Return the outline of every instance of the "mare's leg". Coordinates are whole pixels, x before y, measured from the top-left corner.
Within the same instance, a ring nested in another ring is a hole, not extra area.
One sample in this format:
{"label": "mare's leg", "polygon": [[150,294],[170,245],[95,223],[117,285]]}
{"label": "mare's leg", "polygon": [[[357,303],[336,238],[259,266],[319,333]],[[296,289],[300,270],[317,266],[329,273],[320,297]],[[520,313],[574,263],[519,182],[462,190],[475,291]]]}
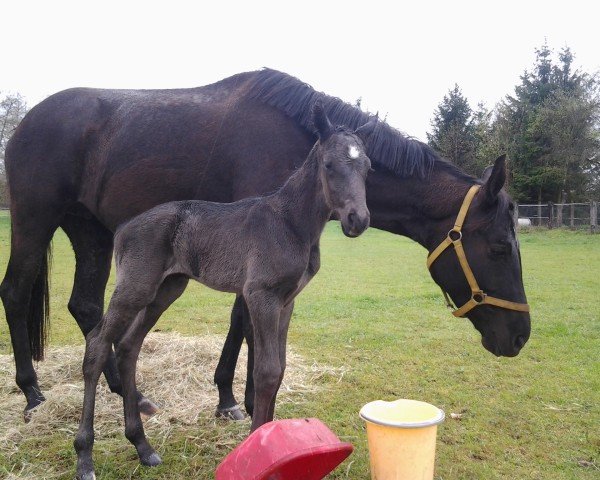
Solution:
{"label": "mare's leg", "polygon": [[[113,245],[113,234],[92,216],[82,212],[82,215],[67,214],[61,223],[62,227],[72,244],[76,260],[76,268],[73,289],[68,305],[69,311],[75,319],[85,337],[101,321],[104,305],[104,294],[110,271]],[[111,350],[103,370],[109,387],[112,392],[122,395],[122,389],[114,354]],[[157,412],[157,406],[138,392],[138,400],[144,414],[150,416]]]}
{"label": "mare's leg", "polygon": [[254,346],[255,360],[253,372],[254,376],[255,394],[254,411],[251,429],[253,431],[260,426],[272,420],[270,413],[270,405],[276,393],[281,375],[281,371],[278,336],[280,315],[283,307],[283,302],[279,297],[271,292],[263,290],[244,291],[244,296],[251,316],[254,335]]}
{"label": "mare's leg", "polygon": [[169,276],[163,281],[154,299],[138,316],[135,322],[120,340],[116,348],[118,366],[122,381],[123,389],[123,399],[125,418],[125,434],[128,439],[135,447],[142,464],[149,466],[155,466],[161,463],[161,459],[151,446],[146,438],[138,406],[135,378],[137,361],[144,338],[156,323],[161,315],[184,291],[188,282],[187,277],[179,275]]}
{"label": "mare's leg", "polygon": [[271,402],[269,413],[270,417],[274,418],[275,405],[277,393],[281,385],[284,375],[286,367],[287,336],[294,306],[294,302],[292,301],[282,309],[279,321],[279,335],[278,339],[279,347],[279,359],[281,368],[281,372],[277,388]]}
{"label": "mare's leg", "polygon": [[16,367],[16,382],[26,397],[25,420],[29,419],[29,411],[45,400],[39,387],[36,373],[31,359],[42,360],[47,325],[45,325],[48,309],[48,260],[45,254],[49,248],[51,239],[59,223],[60,213],[49,207],[43,210],[35,208],[29,209],[15,205],[11,214],[11,247],[10,256],[5,276],[0,287],[0,295],[2,299],[9,328]]}
{"label": "mare's leg", "polygon": [[217,407],[216,416],[230,418],[234,420],[242,420],[244,417],[234,396],[233,391],[233,381],[237,362],[244,336],[243,327],[243,318],[245,313],[247,316],[247,308],[242,296],[238,295],[233,306],[230,319],[230,326],[214,376],[214,381],[218,388],[219,396],[219,403]]}
{"label": "mare's leg", "polygon": [[83,363],[84,385],[84,397],[83,406],[79,429],[74,442],[74,446],[77,453],[77,478],[83,480],[90,480],[95,478],[93,466],[92,453],[94,438],[93,424],[96,390],[99,377],[110,354],[113,344],[118,342],[135,319],[137,314],[150,304],[154,298],[162,277],[162,268],[151,264],[144,264],[141,258],[140,265],[128,265],[127,270],[123,272],[123,277],[119,278],[107,311],[103,319],[86,337],[86,349]]}

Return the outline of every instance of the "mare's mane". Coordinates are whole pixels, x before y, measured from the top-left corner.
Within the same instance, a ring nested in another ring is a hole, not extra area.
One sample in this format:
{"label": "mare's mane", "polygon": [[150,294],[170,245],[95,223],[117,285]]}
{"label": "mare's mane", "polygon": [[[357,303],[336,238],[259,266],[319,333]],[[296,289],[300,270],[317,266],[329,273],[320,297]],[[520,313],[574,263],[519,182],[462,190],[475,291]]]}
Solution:
{"label": "mare's mane", "polygon": [[[311,86],[294,77],[279,71],[265,68],[255,73],[250,79],[247,97],[258,100],[278,109],[296,121],[304,128],[313,132],[311,117],[313,108],[317,101],[321,102],[326,113],[333,124],[344,125],[353,130],[368,122],[373,116],[339,99],[314,90]],[[423,179],[428,178],[434,167],[446,171],[455,177],[466,180],[470,183],[476,183],[474,178],[466,174],[454,165],[443,159],[430,147],[424,143],[403,134],[383,121],[378,121],[366,147],[367,153],[375,167],[382,167],[401,177],[410,177],[416,175]]]}

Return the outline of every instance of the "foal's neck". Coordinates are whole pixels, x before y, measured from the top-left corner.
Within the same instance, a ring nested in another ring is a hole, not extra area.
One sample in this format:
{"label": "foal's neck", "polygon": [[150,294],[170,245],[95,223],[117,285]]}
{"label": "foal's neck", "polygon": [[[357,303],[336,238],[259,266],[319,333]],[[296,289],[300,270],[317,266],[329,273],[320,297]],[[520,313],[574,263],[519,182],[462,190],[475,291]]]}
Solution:
{"label": "foal's neck", "polygon": [[286,182],[276,194],[272,196],[271,200],[275,208],[280,211],[285,218],[287,223],[302,240],[312,244],[317,243],[324,227],[332,212],[326,200],[320,175],[317,148],[315,147],[311,151],[304,163]]}

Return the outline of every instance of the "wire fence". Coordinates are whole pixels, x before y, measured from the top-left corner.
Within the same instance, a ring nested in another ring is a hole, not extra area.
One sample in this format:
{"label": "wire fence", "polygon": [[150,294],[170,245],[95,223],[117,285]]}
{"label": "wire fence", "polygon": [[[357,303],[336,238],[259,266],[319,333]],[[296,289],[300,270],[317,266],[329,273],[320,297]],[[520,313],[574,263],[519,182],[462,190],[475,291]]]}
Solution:
{"label": "wire fence", "polygon": [[519,227],[545,227],[550,229],[555,228],[587,229],[592,233],[596,233],[600,232],[598,228],[598,202],[592,201],[587,203],[560,203],[556,204],[551,202],[544,204],[519,204],[515,211],[515,217],[518,221]]}

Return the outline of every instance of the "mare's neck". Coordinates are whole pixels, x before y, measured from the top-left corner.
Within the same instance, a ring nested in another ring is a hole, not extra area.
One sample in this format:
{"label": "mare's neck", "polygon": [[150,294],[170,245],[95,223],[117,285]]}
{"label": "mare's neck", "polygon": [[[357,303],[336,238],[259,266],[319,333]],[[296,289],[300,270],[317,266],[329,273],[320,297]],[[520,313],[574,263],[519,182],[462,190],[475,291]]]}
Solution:
{"label": "mare's neck", "polygon": [[371,216],[370,226],[408,237],[430,250],[440,242],[440,224],[446,219],[456,217],[465,195],[473,182],[435,165],[430,178],[422,179],[415,176],[403,178],[385,170],[370,172],[367,181],[367,201]]}
{"label": "mare's neck", "polygon": [[304,242],[317,243],[325,225],[332,212],[326,201],[323,189],[316,152],[316,148],[313,148],[302,166],[296,171],[292,175],[276,194],[270,198],[274,208],[281,212],[287,223]]}

